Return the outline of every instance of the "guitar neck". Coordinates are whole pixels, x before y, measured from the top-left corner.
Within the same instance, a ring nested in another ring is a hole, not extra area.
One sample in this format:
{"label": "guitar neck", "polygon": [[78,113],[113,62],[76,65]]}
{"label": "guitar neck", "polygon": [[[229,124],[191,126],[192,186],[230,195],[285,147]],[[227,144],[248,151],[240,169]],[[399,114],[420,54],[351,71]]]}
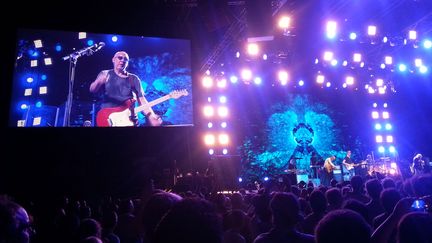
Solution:
{"label": "guitar neck", "polygon": [[146,109],[154,106],[165,101],[170,99],[171,98],[171,94],[170,96],[169,94],[164,96],[147,103],[147,104],[139,106],[135,108],[134,107],[134,112],[137,113],[142,111]]}

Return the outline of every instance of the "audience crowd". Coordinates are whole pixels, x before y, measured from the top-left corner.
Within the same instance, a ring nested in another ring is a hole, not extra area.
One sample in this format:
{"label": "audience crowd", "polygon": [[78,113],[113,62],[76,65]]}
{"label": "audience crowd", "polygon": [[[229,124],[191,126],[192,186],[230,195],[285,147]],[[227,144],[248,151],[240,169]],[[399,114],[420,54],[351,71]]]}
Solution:
{"label": "audience crowd", "polygon": [[365,180],[359,176],[353,176],[349,182],[332,181],[330,187],[315,185],[311,182],[297,184],[269,182],[253,190],[242,189],[226,193],[216,191],[211,188],[200,188],[191,186],[194,190],[175,191],[151,188],[136,197],[116,199],[111,197],[105,197],[97,200],[75,199],[66,196],[41,202],[25,201],[4,194],[0,199],[0,243],[12,242],[16,243],[39,242],[152,243],[188,242],[223,243],[313,242],[322,243],[328,242],[377,243],[421,243],[432,242],[432,212],[430,208],[432,191],[432,174],[425,174],[407,179],[377,178]]}

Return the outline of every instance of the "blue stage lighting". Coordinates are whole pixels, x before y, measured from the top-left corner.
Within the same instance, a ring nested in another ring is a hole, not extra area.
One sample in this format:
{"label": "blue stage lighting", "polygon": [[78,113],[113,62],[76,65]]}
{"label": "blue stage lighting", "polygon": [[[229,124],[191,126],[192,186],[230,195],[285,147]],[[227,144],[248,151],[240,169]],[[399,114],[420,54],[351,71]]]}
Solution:
{"label": "blue stage lighting", "polygon": [[419,69],[420,73],[425,74],[423,73],[427,73],[428,69],[426,66],[420,66]]}
{"label": "blue stage lighting", "polygon": [[357,34],[353,32],[351,33],[350,33],[349,37],[351,40],[355,40],[357,38]]}
{"label": "blue stage lighting", "polygon": [[266,176],[265,178],[264,176],[264,181],[268,181],[269,179],[270,178]]}
{"label": "blue stage lighting", "polygon": [[40,108],[42,106],[42,102],[41,101],[37,101],[39,102],[36,102],[35,106],[38,108]]}
{"label": "blue stage lighting", "polygon": [[47,79],[47,75],[43,74],[42,76],[41,74],[41,80],[46,80]]}
{"label": "blue stage lighting", "polygon": [[333,59],[332,61],[331,59],[331,64],[332,66],[336,66],[338,63],[339,62],[335,59]]}
{"label": "blue stage lighting", "polygon": [[380,153],[384,153],[385,152],[385,148],[383,146],[379,146],[378,150]]}
{"label": "blue stage lighting", "polygon": [[21,104],[20,107],[20,109],[24,110],[28,108],[27,104]]}
{"label": "blue stage lighting", "polygon": [[118,37],[115,35],[111,37],[111,41],[113,42],[117,42],[118,41]]}
{"label": "blue stage lighting", "polygon": [[389,123],[388,122],[385,126],[386,131],[387,130],[391,130],[392,129],[392,125]]}
{"label": "blue stage lighting", "polygon": [[257,85],[259,85],[263,82],[262,81],[261,77],[255,77],[254,79],[254,83]]}
{"label": "blue stage lighting", "polygon": [[94,44],[94,41],[92,40],[88,40],[87,43],[88,46],[90,46]]}
{"label": "blue stage lighting", "polygon": [[238,81],[238,77],[236,76],[231,76],[230,79],[231,83],[237,83]]}
{"label": "blue stage lighting", "polygon": [[62,46],[60,44],[56,44],[55,49],[58,53],[59,52],[62,50]]}
{"label": "blue stage lighting", "polygon": [[299,86],[303,86],[304,85],[304,81],[302,80],[301,80],[298,82]]}
{"label": "blue stage lighting", "polygon": [[381,130],[382,129],[382,125],[378,123],[376,124],[375,125],[375,129],[377,130]]}
{"label": "blue stage lighting", "polygon": [[399,71],[404,72],[407,70],[407,66],[404,64],[400,64],[398,67]]}
{"label": "blue stage lighting", "polygon": [[39,56],[39,52],[35,50],[30,49],[29,51],[28,49],[28,54],[32,57],[38,57]]}
{"label": "blue stage lighting", "polygon": [[424,48],[429,49],[432,47],[432,41],[428,40],[425,40],[423,43]]}
{"label": "blue stage lighting", "polygon": [[35,80],[31,77],[29,77],[25,80],[29,83],[31,83]]}
{"label": "blue stage lighting", "polygon": [[395,153],[396,151],[396,150],[394,146],[390,146],[389,149],[390,154],[391,153]]}

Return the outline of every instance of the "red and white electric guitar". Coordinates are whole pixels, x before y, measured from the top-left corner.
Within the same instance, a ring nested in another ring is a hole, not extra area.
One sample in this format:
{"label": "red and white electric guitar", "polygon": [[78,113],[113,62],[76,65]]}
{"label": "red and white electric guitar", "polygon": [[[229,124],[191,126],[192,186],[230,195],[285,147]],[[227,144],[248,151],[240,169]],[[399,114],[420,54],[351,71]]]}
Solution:
{"label": "red and white electric guitar", "polygon": [[177,90],[169,93],[169,94],[152,101],[144,105],[139,106],[133,108],[133,112],[131,109],[135,101],[134,99],[127,100],[123,105],[117,107],[103,108],[98,112],[96,118],[96,122],[98,127],[113,127],[134,126],[135,122],[132,120],[133,115],[146,109],[168,100],[172,98],[176,99],[182,96],[187,96],[188,94],[187,90],[183,90],[177,91]]}

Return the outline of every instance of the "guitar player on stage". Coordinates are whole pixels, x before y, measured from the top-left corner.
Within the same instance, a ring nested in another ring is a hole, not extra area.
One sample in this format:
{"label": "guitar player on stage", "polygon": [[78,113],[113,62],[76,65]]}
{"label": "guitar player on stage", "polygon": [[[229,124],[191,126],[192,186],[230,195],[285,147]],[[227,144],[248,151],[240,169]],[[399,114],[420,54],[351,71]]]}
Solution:
{"label": "guitar player on stage", "polygon": [[342,162],[346,169],[349,174],[349,181],[355,174],[354,167],[357,165],[352,161],[351,156],[351,152],[352,151],[348,150],[346,156]]}
{"label": "guitar player on stage", "polygon": [[[144,94],[140,79],[137,75],[130,73],[126,70],[129,60],[129,56],[125,51],[120,51],[115,53],[112,59],[113,69],[109,70],[104,70],[100,72],[95,80],[91,84],[89,90],[93,93],[101,92],[102,98],[101,110],[106,111],[107,114],[102,114],[98,113],[97,122],[97,126],[111,126],[109,119],[104,119],[112,111],[121,111],[129,108],[132,114],[127,118],[130,120],[119,124],[126,124],[123,126],[134,126],[138,125],[137,118],[137,114],[133,114],[136,101],[141,106],[149,103],[144,96]],[[159,116],[155,114],[151,107],[146,107],[142,110],[147,119],[146,122],[151,126],[159,126],[162,124],[162,120]]]}
{"label": "guitar player on stage", "polygon": [[334,177],[333,172],[336,167],[333,163],[334,160],[335,162],[336,157],[333,155],[332,155],[326,159],[324,163],[324,168],[322,177],[321,182],[322,185],[326,186],[330,186],[330,183],[333,178]]}

